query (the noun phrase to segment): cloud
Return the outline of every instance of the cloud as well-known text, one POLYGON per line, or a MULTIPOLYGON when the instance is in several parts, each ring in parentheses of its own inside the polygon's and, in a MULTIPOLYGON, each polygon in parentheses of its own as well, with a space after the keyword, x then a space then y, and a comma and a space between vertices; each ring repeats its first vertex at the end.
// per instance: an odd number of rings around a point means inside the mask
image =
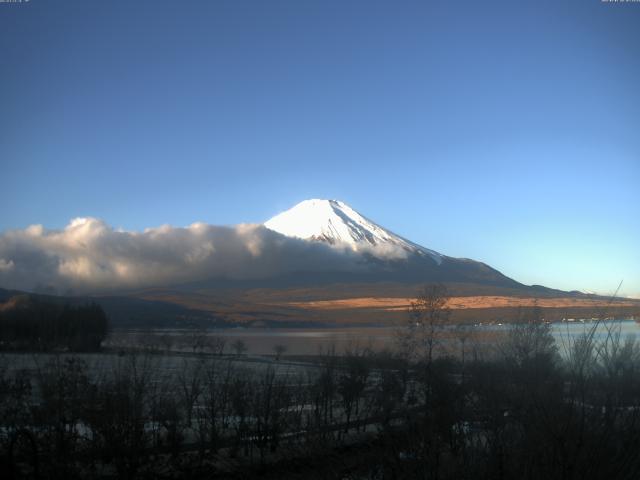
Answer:
POLYGON ((5 272, 12 270, 14 266, 14 262, 11 260, 7 261, 2 258, 0 258, 0 272, 4 271, 5 272))
POLYGON ((166 225, 137 232, 117 230, 97 218, 75 218, 63 230, 47 230, 41 225, 34 225, 22 230, 11 230, 0 235, 0 287, 25 290, 49 290, 61 293, 71 290, 75 292, 91 292, 126 288, 170 285, 212 278, 246 279, 267 277, 301 271, 352 271, 365 268, 361 255, 346 248, 286 237, 260 225, 248 224, 226 227, 197 223, 181 228, 166 225))

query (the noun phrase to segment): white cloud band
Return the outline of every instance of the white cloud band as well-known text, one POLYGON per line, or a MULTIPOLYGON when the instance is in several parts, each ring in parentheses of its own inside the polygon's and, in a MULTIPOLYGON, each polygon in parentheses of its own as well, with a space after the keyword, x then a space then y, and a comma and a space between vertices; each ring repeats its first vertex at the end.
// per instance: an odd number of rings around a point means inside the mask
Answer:
MULTIPOLYGON (((175 284, 212 278, 230 278, 237 279, 260 278, 299 271, 358 270, 363 265, 359 254, 349 249, 286 237, 270 230, 261 225, 243 224, 232 227, 224 227, 198 223, 182 228, 167 226, 147 229, 142 232, 131 232, 114 229, 101 220, 93 218, 78 218, 73 220, 62 230, 46 230, 40 225, 34 225, 22 230, 11 230, 0 235, 0 287, 27 290, 47 290, 63 293, 68 291, 83 292, 175 284)), ((380 251, 381 256, 387 256, 388 252, 380 251)))

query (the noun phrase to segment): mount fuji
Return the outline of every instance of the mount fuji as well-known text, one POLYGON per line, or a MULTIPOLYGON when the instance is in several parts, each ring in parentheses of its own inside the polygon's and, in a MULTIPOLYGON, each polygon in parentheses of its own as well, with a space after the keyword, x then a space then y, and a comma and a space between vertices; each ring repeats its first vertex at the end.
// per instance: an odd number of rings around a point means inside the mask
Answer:
MULTIPOLYGON (((475 283, 518 288, 522 285, 483 263, 468 259, 450 257, 410 241, 394 233, 362 215, 345 203, 338 200, 311 199, 300 202, 290 209, 275 216, 264 223, 265 227, 285 236, 313 242, 325 243, 336 249, 354 252, 362 255, 363 261, 369 263, 368 278, 376 281, 433 282, 475 283)), ((361 274, 357 280, 363 280, 361 274)))
MULTIPOLYGON (((385 228, 340 200, 308 199, 268 220, 259 227, 268 238, 285 247, 281 254, 269 258, 275 263, 288 261, 301 251, 304 256, 322 255, 316 262, 300 261, 299 268, 259 278, 234 279, 217 277, 173 287, 139 292, 138 296, 148 301, 164 301, 197 310, 207 311, 227 321, 250 326, 290 326, 366 324, 385 325, 395 324, 405 318, 409 302, 423 284, 444 283, 451 297, 456 321, 492 321, 518 317, 520 305, 535 305, 534 299, 545 297, 573 298, 565 305, 572 305, 577 295, 540 286, 525 286, 484 263, 466 258, 454 258, 413 242, 385 228)), ((550 311, 548 315, 585 315, 593 312, 580 307, 568 311, 563 303, 562 310, 550 311)))

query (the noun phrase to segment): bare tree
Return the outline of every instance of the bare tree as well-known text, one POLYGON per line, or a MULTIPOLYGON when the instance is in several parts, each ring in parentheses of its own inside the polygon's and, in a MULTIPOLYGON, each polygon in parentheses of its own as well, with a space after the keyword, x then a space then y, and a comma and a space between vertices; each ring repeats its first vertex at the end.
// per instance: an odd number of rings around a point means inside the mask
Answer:
POLYGON ((284 354, 287 350, 287 346, 280 344, 273 346, 273 349, 276 355, 276 361, 279 361, 284 354))
POLYGON ((177 380, 180 388, 180 397, 186 416, 186 422, 187 426, 191 427, 194 407, 203 391, 203 369, 204 365, 203 361, 197 359, 193 360, 184 358, 182 367, 179 371, 177 380))
POLYGON ((192 350, 194 354, 201 353, 206 346, 207 340, 207 334, 206 330, 202 328, 198 328, 192 332, 189 336, 189 343, 192 350))
POLYGON ((212 354, 220 356, 224 355, 224 350, 226 346, 226 338, 218 335, 214 335, 207 338, 207 347, 212 354))
POLYGON ((151 364, 149 356, 132 355, 119 358, 107 374, 91 391, 91 395, 87 403, 86 422, 92 431, 94 451, 100 451, 113 463, 119 478, 135 478, 140 468, 148 464, 148 448, 152 435, 145 427, 145 421, 149 416, 150 406, 160 393, 155 388, 154 374, 157 370, 157 365, 151 364))
POLYGON ((427 365, 431 365, 436 348, 439 344, 440 329, 447 323, 451 312, 447 306, 447 291, 445 286, 441 284, 431 284, 423 287, 415 299, 411 303, 408 321, 405 327, 400 330, 399 335, 401 350, 407 358, 425 361, 427 365))
POLYGON ((462 374, 463 380, 465 375, 465 366, 467 347, 467 341, 472 337, 472 332, 470 326, 465 324, 459 324, 455 330, 455 335, 460 345, 460 358, 462 369, 462 374))
POLYGON ((253 420, 252 425, 252 438, 259 451, 261 463, 264 463, 267 446, 272 453, 277 450, 284 427, 284 412, 287 405, 287 399, 286 378, 277 375, 275 369, 269 367, 258 377, 258 382, 254 389, 250 405, 253 420))
POLYGON ((333 415, 334 399, 337 389, 337 366, 338 360, 335 349, 335 345, 333 345, 325 351, 327 352, 322 353, 320 359, 320 369, 314 385, 317 421, 323 430, 329 430, 330 426, 333 421, 333 415))
POLYGON ((77 357, 64 357, 56 355, 42 368, 38 368, 37 379, 41 400, 40 404, 35 411, 36 421, 43 426, 42 433, 45 440, 43 444, 55 460, 52 465, 55 471, 61 475, 71 475, 72 458, 77 454, 80 436, 78 429, 82 415, 82 407, 85 403, 88 388, 87 365, 83 360, 77 357))
POLYGON ((168 354, 169 354, 173 345, 173 336, 165 333, 159 337, 159 341, 160 345, 164 348, 164 351, 168 354))
MULTIPOLYGON (((215 454, 218 450, 220 439, 229 426, 231 413, 232 396, 237 394, 232 388, 236 383, 235 379, 239 376, 231 361, 224 362, 210 361, 206 368, 206 380, 202 399, 203 407, 203 414, 198 418, 199 424, 199 432, 202 448, 208 443, 215 454)), ((236 402, 242 402, 238 398, 236 402)))
POLYGON ((520 366, 533 365, 552 362, 556 359, 557 349, 550 325, 543 320, 542 310, 535 305, 531 310, 521 310, 519 321, 510 327, 505 341, 502 345, 498 345, 507 360, 513 364, 520 366))
POLYGON ((244 354, 248 349, 245 342, 241 339, 237 339, 239 340, 234 341, 231 346, 233 351, 235 352, 237 356, 240 356, 244 354))
POLYGON ((344 368, 339 377, 338 382, 338 391, 342 398, 342 404, 346 418, 345 429, 345 434, 350 430, 353 413, 357 417, 359 413, 360 400, 364 392, 370 372, 368 351, 355 348, 345 352, 344 361, 344 368))

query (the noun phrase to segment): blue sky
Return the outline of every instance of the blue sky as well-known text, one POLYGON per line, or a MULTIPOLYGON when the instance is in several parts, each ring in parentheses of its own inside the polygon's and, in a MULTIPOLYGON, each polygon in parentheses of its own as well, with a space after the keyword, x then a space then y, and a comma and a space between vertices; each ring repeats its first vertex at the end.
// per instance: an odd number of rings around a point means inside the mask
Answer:
POLYGON ((446 254, 483 260, 521 282, 610 293, 624 279, 623 294, 640 295, 640 4, 608 4, 598 0, 556 1, 359 2, 355 1, 149 1, 33 0, 0 7, 0 231, 38 224, 60 229, 77 216, 96 216, 117 227, 134 230, 165 224, 260 222, 306 198, 338 198, 396 233, 446 254))

